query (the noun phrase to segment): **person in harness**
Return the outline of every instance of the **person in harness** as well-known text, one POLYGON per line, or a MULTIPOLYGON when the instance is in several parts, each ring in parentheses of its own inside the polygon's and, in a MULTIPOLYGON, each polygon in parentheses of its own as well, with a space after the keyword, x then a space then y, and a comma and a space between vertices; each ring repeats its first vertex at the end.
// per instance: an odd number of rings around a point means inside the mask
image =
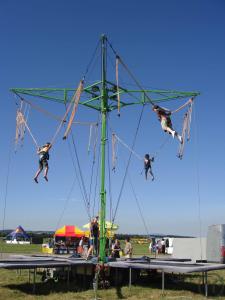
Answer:
POLYGON ((179 140, 181 144, 183 143, 183 139, 182 138, 172 127, 172 122, 170 116, 171 116, 171 112, 169 110, 162 108, 157 105, 153 105, 153 111, 156 113, 161 124, 162 129, 166 132, 167 132, 172 135, 173 139, 176 136, 178 140, 179 140))
POLYGON ((151 166, 151 162, 154 162, 154 157, 151 158, 149 154, 145 154, 144 161, 145 177, 147 181, 148 170, 149 172, 152 177, 152 182, 154 179, 154 177, 151 166))
POLYGON ((39 148, 38 149, 37 153, 39 156, 39 168, 34 178, 34 180, 37 184, 38 182, 38 177, 41 172, 42 172, 43 168, 45 168, 44 173, 44 178, 47 182, 48 180, 47 176, 49 168, 48 164, 49 156, 49 151, 52 146, 52 144, 50 143, 46 143, 46 144, 39 148))

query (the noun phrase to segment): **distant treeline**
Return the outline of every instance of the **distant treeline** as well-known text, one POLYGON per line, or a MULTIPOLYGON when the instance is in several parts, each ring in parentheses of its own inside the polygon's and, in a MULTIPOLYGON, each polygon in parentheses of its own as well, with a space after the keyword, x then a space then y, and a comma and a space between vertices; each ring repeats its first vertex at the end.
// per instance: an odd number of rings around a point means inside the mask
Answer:
MULTIPOLYGON (((54 232, 42 232, 26 231, 27 234, 32 238, 41 238, 45 239, 48 238, 52 238, 54 234, 54 232)), ((126 240, 124 239, 128 237, 131 238, 147 238, 149 237, 145 235, 133 234, 116 234, 115 237, 116 238, 122 240, 126 240)), ((6 230, 3 232, 4 231, 0 231, 0 237, 5 237, 14 230, 6 230)))
POLYGON ((163 238, 168 237, 173 238, 192 238, 195 236, 184 236, 180 235, 160 234, 152 234, 148 235, 138 234, 116 234, 115 237, 116 238, 120 240, 125 240, 125 238, 129 237, 131 239, 144 239, 159 238, 163 238))
MULTIPOLYGON (((40 232, 38 231, 39 232, 31 231, 26 231, 27 234, 32 238, 52 238, 54 233, 53 231, 40 232)), ((2 231, 1 229, 0 233, 0 237, 4 237, 3 238, 7 236, 7 235, 13 231, 14 230, 6 230, 2 231)))
POLYGON ((146 235, 134 234, 117 234, 116 233, 115 238, 121 240, 125 240, 126 238, 135 239, 141 239, 145 238, 146 239, 150 237, 146 235))
MULTIPOLYGON (((136 234, 128 234, 118 233, 120 234, 116 234, 115 237, 116 238, 120 240, 126 240, 124 239, 128 237, 131 239, 145 239, 153 237, 176 237, 180 237, 180 238, 184 237, 185 238, 192 237, 194 236, 169 235, 157 234, 153 234, 149 236, 148 235, 136 234)), ((26 231, 27 234, 32 238, 39 238, 41 239, 52 238, 54 234, 54 231, 26 231)), ((0 237, 6 237, 9 233, 13 231, 14 230, 4 230, 4 233, 1 229, 0 232, 0 237)))

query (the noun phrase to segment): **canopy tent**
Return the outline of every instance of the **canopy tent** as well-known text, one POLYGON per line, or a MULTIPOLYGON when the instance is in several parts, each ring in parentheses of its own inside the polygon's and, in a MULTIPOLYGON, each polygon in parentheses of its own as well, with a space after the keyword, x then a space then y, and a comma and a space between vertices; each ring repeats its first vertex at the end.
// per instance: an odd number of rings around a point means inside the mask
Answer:
MULTIPOLYGON (((119 229, 119 226, 118 225, 113 223, 109 221, 105 221, 105 227, 107 230, 111 230, 115 231, 119 229)), ((90 223, 86 223, 88 224, 83 225, 83 228, 88 228, 89 230, 90 226, 90 223)), ((99 223, 100 225, 100 222, 99 223)))
POLYGON ((76 237, 80 238, 80 237, 88 235, 87 234, 87 232, 83 231, 77 227, 73 225, 64 225, 64 226, 55 231, 55 237, 76 237))
MULTIPOLYGON (((118 225, 113 223, 109 221, 105 221, 106 236, 109 238, 113 238, 116 232, 119 228, 119 226, 118 225)), ((86 223, 88 224, 83 225, 83 229, 84 228, 90 229, 90 223, 86 223)), ((100 222, 99 223, 100 225, 100 222)))
POLYGON ((30 237, 25 231, 22 227, 23 226, 18 226, 17 228, 6 236, 6 240, 21 240, 19 241, 26 240, 30 240, 30 237))

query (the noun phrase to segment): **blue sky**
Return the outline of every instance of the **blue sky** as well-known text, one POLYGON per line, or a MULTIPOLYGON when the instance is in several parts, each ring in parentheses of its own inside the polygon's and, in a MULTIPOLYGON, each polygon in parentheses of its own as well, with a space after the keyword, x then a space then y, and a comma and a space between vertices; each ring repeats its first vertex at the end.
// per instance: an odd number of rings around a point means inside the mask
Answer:
MULTIPOLYGON (((156 158, 153 167, 156 178, 155 182, 147 181, 141 176, 142 162, 133 157, 129 172, 142 208, 144 217, 150 231, 178 234, 199 235, 199 200, 203 235, 210 224, 224 223, 225 201, 224 169, 225 163, 224 119, 225 103, 224 81, 225 77, 225 4, 223 0, 155 1, 72 1, 0 1, 0 37, 1 41, 0 64, 1 68, 0 85, 1 136, 0 201, 1 221, 3 215, 4 207, 8 159, 13 147, 16 106, 14 97, 8 90, 13 87, 76 87, 83 74, 101 34, 105 33, 123 59, 144 87, 188 91, 200 91, 201 95, 196 100, 192 125, 191 140, 186 147, 183 161, 176 159, 177 141, 171 138, 156 158)), ((79 187, 76 183, 70 197, 68 197, 74 178, 74 170, 72 166, 68 145, 59 138, 51 152, 49 179, 48 184, 41 179, 37 186, 32 180, 38 164, 38 159, 31 138, 26 134, 24 145, 16 154, 12 152, 6 202, 5 228, 13 228, 20 224, 27 230, 54 230, 57 225, 74 224, 80 226, 88 221, 79 187), (60 219, 64 205, 66 210, 60 219)), ((147 106, 144 111, 135 149, 139 155, 156 152, 165 137, 155 116, 147 106)), ((121 200, 116 220, 120 227, 120 232, 146 233, 128 182, 126 183, 121 200)), ((127 144, 131 145, 141 108, 136 106, 123 111, 120 118, 113 113, 110 117, 110 125, 127 144)), ((79 157, 86 184, 89 188, 93 152, 87 155, 88 127, 76 126, 74 132, 79 157)), ((58 123, 32 110, 29 119, 29 123, 35 136, 40 144, 50 140, 58 123)), ((129 153, 123 147, 119 147, 117 168, 115 174, 111 173, 114 207, 117 200, 126 163, 129 153)), ((80 107, 75 118, 80 121, 96 121, 98 116, 95 112, 80 107)), ((36 99, 38 104, 54 113, 63 114, 63 105, 36 99)), ((88 78, 89 83, 99 79, 100 69, 96 67, 88 78)), ((179 131, 181 127, 182 113, 174 117, 174 125, 179 131)), ((180 105, 179 101, 163 104, 170 109, 180 105)), ((130 78, 123 76, 124 82, 131 84, 130 78)), ((113 71, 109 63, 109 73, 113 71)))

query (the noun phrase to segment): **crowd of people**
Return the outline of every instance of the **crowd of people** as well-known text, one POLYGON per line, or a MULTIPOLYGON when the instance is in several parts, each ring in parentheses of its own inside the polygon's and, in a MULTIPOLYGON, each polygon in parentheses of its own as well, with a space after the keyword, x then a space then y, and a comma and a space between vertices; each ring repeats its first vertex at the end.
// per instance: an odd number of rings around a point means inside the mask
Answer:
MULTIPOLYGON (((98 257, 99 255, 99 238, 100 236, 99 217, 97 216, 91 220, 90 225, 90 233, 89 237, 82 236, 76 244, 70 245, 69 240, 65 241, 66 242, 60 241, 54 245, 58 248, 66 247, 65 248, 69 249, 69 246, 73 246, 74 252, 83 257, 90 260, 93 256, 98 257)), ((131 258, 133 254, 133 248, 129 237, 127 237, 122 245, 118 239, 106 239, 105 250, 106 256, 115 258, 119 258, 122 256, 126 258, 131 258)), ((156 254, 166 254, 169 246, 169 238, 163 238, 159 239, 151 238, 149 246, 149 253, 151 254, 155 253, 156 254)))
MULTIPOLYGON (((99 257, 100 235, 99 217, 97 216, 91 220, 89 230, 89 236, 83 236, 75 241, 68 239, 63 242, 62 240, 58 242, 54 241, 54 245, 57 251, 54 253, 60 253, 59 249, 67 249, 67 253, 71 253, 71 249, 73 249, 73 253, 77 254, 86 259, 90 259, 93 257, 99 257)), ((105 246, 105 253, 107 257, 118 258, 122 257, 127 258, 132 258, 133 254, 133 247, 129 237, 126 237, 124 242, 121 243, 117 238, 110 239, 106 237, 105 246)), ((169 238, 151 238, 148 248, 149 254, 169 254, 168 250, 170 245, 169 238)), ((138 239, 138 245, 140 242, 138 239)), ((135 239, 133 241, 135 244, 135 239)), ((148 242, 148 239, 145 240, 148 242)))
MULTIPOLYGON (((58 243, 54 243, 57 249, 62 248, 68 249, 73 248, 73 252, 88 260, 94 257, 99 257, 99 242, 100 230, 99 226, 98 217, 92 219, 90 226, 90 233, 89 237, 83 236, 76 242, 76 246, 74 243, 69 245, 69 241, 59 241, 58 243)), ((124 242, 121 243, 118 238, 110 239, 106 238, 105 251, 107 257, 118 258, 122 257, 127 258, 132 258, 133 254, 133 247, 130 241, 130 237, 126 237, 124 242)), ((168 254, 169 242, 169 238, 160 238, 162 239, 151 238, 148 248, 150 254, 168 254)), ((68 254, 72 252, 67 251, 68 254)), ((56 253, 60 253, 58 250, 56 253)))
POLYGON ((167 239, 161 238, 163 239, 158 239, 157 241, 154 239, 151 240, 149 246, 149 251, 151 255, 151 253, 162 254, 166 254, 166 248, 170 247, 169 246, 169 240, 167 239))
MULTIPOLYGON (((90 235, 88 241, 85 237, 81 237, 78 248, 77 252, 81 255, 87 259, 88 259, 94 256, 99 256, 99 236, 100 232, 99 223, 99 219, 97 215, 95 218, 93 218, 90 224, 90 235)), ((124 247, 122 248, 119 240, 117 239, 112 239, 114 240, 107 239, 106 242, 106 255, 115 258, 120 258, 121 255, 123 255, 127 258, 132 258, 133 248, 129 238, 126 238, 124 247)))

